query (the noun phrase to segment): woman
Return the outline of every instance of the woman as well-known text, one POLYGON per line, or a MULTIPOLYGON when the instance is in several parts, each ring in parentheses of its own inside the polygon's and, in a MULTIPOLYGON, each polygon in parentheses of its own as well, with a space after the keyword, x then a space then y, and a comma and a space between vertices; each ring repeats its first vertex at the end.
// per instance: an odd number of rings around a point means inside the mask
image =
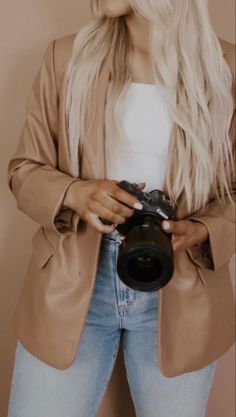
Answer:
POLYGON ((71 39, 67 37, 50 44, 30 96, 26 123, 16 152, 9 163, 8 180, 20 209, 41 225, 33 238, 34 248, 23 290, 15 314, 15 326, 18 337, 8 417, 81 417, 95 417, 111 375, 121 337, 128 380, 137 417, 204 417, 217 360, 233 343, 233 298, 227 266, 233 251, 232 227, 234 203, 232 195, 233 152, 229 132, 233 116, 232 75, 223 57, 221 47, 209 23, 205 1, 193 0, 101 0, 92 2, 94 20, 71 39), (121 236, 115 228, 134 214, 134 209, 141 210, 140 200, 118 187, 117 182, 124 178, 139 185, 140 190, 164 189, 177 213, 177 221, 162 222, 163 232, 171 233, 175 264, 174 276, 164 290, 143 292, 130 288, 121 281, 115 268, 121 236), (103 121, 105 122, 106 144, 103 149, 103 121), (219 239, 224 242, 224 250, 219 251, 219 239), (103 219, 113 224, 104 224, 103 219))

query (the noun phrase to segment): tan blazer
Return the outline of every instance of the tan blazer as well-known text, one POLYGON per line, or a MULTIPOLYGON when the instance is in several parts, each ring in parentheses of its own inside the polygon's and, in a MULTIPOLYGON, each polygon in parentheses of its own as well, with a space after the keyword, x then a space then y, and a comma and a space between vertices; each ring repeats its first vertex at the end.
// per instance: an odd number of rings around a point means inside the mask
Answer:
MULTIPOLYGON (((32 238, 33 248, 21 294, 14 315, 14 326, 16 335, 27 349, 34 355, 43 361, 59 369, 69 368, 75 356, 92 296, 102 235, 81 219, 77 213, 63 205, 63 199, 70 183, 80 180, 70 174, 70 162, 65 119, 65 71, 72 49, 73 42, 76 33, 50 42, 29 96, 26 121, 16 150, 8 163, 8 184, 15 198, 19 209, 40 225, 32 238)), ((235 250, 234 238, 235 206, 229 203, 223 210, 212 198, 206 210, 196 213, 187 213, 185 199, 181 196, 176 213, 177 219, 193 219, 204 223, 209 231, 209 247, 203 244, 200 248, 196 246, 175 254, 174 261, 174 275, 171 281, 160 290, 158 309, 158 355, 162 373, 169 377, 202 368, 222 355, 231 347, 234 341, 234 301, 229 269, 229 262, 235 250)), ((94 95, 94 103, 96 107, 96 119, 83 151, 79 179, 98 179, 105 178, 106 172, 104 145, 104 114, 106 89, 110 73, 110 63, 107 59, 101 71, 100 81, 94 95)), ((224 55, 233 72, 234 52, 233 45, 221 40, 224 55)), ((235 116, 231 129, 231 138, 235 137, 235 116)))

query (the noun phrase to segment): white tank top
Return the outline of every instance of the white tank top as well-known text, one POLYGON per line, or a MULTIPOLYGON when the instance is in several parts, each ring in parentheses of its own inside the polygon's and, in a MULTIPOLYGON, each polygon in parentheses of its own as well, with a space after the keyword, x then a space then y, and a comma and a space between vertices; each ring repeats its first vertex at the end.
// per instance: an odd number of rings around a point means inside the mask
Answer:
POLYGON ((127 145, 123 151, 118 153, 113 160, 112 165, 107 167, 107 179, 124 180, 137 183, 145 181, 146 185, 144 191, 150 191, 157 188, 163 190, 168 149, 172 124, 169 115, 167 106, 163 94, 163 87, 152 84, 145 84, 132 82, 129 87, 125 100, 124 112, 122 122, 127 145))

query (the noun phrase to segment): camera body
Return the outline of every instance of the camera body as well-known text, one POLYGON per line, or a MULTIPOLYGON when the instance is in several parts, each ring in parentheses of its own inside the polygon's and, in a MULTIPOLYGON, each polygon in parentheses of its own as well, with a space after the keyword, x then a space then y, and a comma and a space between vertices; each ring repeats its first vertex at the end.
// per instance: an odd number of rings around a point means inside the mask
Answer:
POLYGON ((136 183, 131 183, 125 180, 121 180, 117 185, 129 193, 133 195, 141 202, 143 206, 143 210, 137 210, 136 208, 132 217, 127 219, 125 223, 119 224, 116 228, 120 233, 126 235, 130 227, 134 220, 140 216, 147 215, 153 216, 161 222, 169 219, 174 220, 174 213, 169 200, 166 196, 161 190, 157 189, 153 190, 149 192, 145 192, 141 191, 136 183))
POLYGON ((117 260, 117 272, 121 280, 128 286, 136 290, 143 291, 156 291, 168 283, 172 277, 174 269, 173 264, 173 252, 171 240, 171 233, 166 233, 162 228, 161 224, 163 220, 174 219, 174 212, 167 196, 160 189, 155 189, 149 192, 144 192, 140 190, 137 184, 123 180, 116 184, 121 188, 133 195, 143 204, 143 210, 134 209, 133 215, 127 219, 123 224, 118 224, 116 230, 125 237, 120 244, 117 260))

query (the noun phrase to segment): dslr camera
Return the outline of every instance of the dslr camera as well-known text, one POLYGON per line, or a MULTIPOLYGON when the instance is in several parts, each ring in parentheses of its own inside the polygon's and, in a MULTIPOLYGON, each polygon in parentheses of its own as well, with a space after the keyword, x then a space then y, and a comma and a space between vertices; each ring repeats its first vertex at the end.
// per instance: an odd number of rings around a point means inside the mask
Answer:
MULTIPOLYGON (((158 290, 167 284, 172 277, 174 271, 173 260, 173 252, 171 240, 171 233, 164 232, 161 226, 162 221, 170 219, 174 221, 174 213, 169 200, 165 194, 159 189, 155 189, 149 192, 144 192, 140 190, 137 184, 123 180, 116 184, 129 193, 137 197, 143 206, 142 210, 134 209, 134 213, 131 217, 127 218, 125 222, 117 225, 116 230, 126 238, 121 240, 119 245, 117 261, 117 272, 121 280, 128 286, 133 289, 146 292, 158 290)), ((102 220, 106 224, 111 224, 110 222, 102 220)))

